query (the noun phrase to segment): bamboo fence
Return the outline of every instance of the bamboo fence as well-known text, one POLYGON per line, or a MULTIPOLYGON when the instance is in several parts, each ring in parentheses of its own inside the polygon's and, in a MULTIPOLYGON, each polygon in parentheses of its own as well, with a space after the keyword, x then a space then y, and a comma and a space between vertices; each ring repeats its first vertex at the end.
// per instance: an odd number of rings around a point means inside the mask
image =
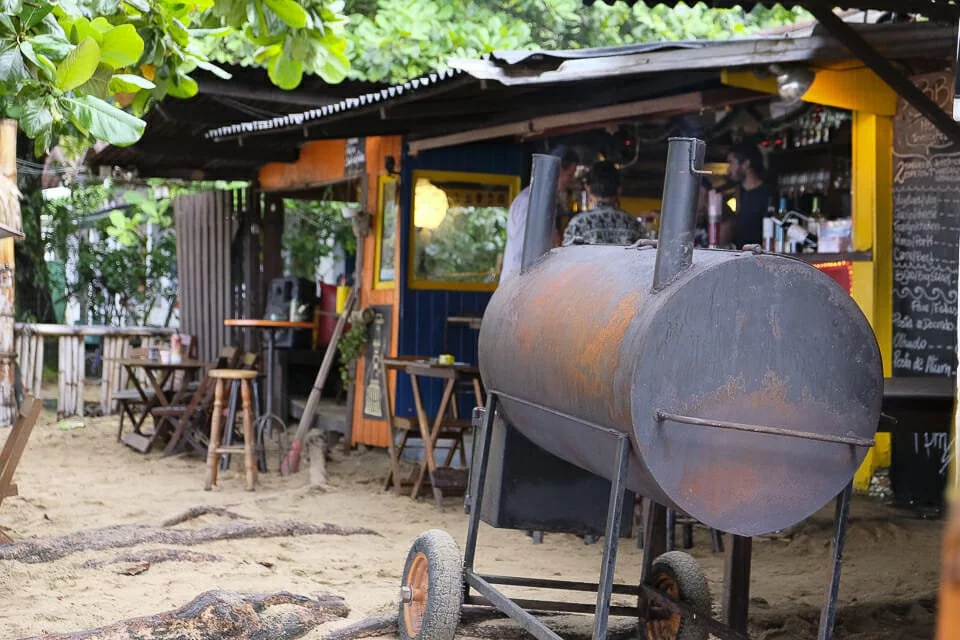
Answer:
POLYGON ((55 337, 58 341, 58 353, 57 412, 59 417, 82 415, 84 407, 85 361, 84 341, 87 336, 98 336, 103 338, 101 353, 103 364, 100 382, 100 404, 103 415, 115 413, 114 394, 126 388, 128 382, 126 372, 118 361, 128 355, 131 339, 168 336, 177 331, 169 328, 137 327, 76 326, 64 325, 17 323, 15 327, 15 342, 23 393, 42 398, 41 390, 44 355, 44 339, 55 337))

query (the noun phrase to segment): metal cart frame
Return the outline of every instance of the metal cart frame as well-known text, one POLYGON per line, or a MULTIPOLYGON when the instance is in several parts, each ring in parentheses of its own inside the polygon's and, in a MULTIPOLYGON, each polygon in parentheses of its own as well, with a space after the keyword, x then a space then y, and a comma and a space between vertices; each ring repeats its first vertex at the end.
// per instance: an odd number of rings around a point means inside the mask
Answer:
MULTIPOLYGON (((469 489, 465 499, 465 510, 470 514, 463 560, 464 604, 492 607, 511 618, 538 640, 563 640, 529 611, 595 614, 592 640, 606 639, 610 616, 638 617, 642 620, 650 619, 651 605, 682 616, 722 640, 749 640, 746 630, 746 612, 749 590, 749 538, 734 537, 733 547, 739 549, 741 561, 745 559, 746 570, 728 567, 724 588, 724 623, 671 598, 647 584, 658 548, 663 546, 665 523, 665 508, 650 502, 645 514, 643 562, 639 585, 614 584, 614 575, 624 501, 625 483, 631 450, 630 438, 627 434, 584 421, 564 413, 494 390, 488 390, 486 408, 476 408, 474 414, 475 432, 473 461, 469 489), (479 572, 474 568, 487 466, 496 411, 501 397, 539 409, 578 423, 588 430, 602 433, 618 442, 613 462, 599 583, 492 575, 479 572), (531 599, 510 599, 496 585, 596 593, 596 605, 531 599), (612 594, 638 596, 638 607, 611 606, 612 594)), ((852 482, 837 496, 832 541, 832 567, 819 623, 818 640, 830 640, 833 634, 845 536, 852 491, 852 482)), ((803 434, 771 434, 803 438, 803 434)), ((737 552, 732 548, 729 558, 737 558, 737 552)))

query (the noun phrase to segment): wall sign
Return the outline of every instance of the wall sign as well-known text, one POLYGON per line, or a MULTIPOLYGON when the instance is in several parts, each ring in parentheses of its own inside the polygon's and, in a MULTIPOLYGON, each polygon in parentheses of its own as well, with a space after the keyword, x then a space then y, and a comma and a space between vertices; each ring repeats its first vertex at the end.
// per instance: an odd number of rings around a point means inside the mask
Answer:
MULTIPOLYGON (((902 100, 894 125, 894 264, 893 363, 894 375, 909 376, 933 375, 950 376, 956 371, 958 240, 960 236, 960 151, 924 117, 902 100)), ((919 87, 945 109, 952 103, 953 79, 949 73, 933 73, 913 78, 919 87)))
POLYGON ((364 173, 366 167, 365 144, 365 137, 358 138, 347 138, 345 147, 344 172, 344 176, 351 176, 364 173))
MULTIPOLYGON (((893 376, 954 376, 956 372, 958 277, 958 246, 960 242, 960 150, 927 119, 901 99, 894 125, 894 207, 893 376)), ((891 479, 899 501, 936 506, 941 504, 950 447, 946 433, 894 434, 891 479)), ((912 77, 914 83, 946 111, 951 110, 954 94, 954 79, 950 73, 938 72, 912 77)))
POLYGON ((374 310, 374 319, 368 327, 369 334, 365 351, 363 414, 365 418, 380 420, 387 420, 387 407, 386 402, 389 389, 383 389, 383 361, 390 348, 392 307, 388 305, 370 307, 374 310))

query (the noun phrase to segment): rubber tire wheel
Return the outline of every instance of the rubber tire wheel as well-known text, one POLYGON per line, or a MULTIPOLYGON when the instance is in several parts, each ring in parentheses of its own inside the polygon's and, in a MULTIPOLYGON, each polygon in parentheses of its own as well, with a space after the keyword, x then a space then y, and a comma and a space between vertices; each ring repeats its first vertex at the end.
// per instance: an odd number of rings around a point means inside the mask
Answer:
POLYGON ((420 554, 426 557, 427 569, 427 590, 426 601, 419 629, 414 629, 415 633, 410 633, 405 620, 408 604, 401 601, 399 609, 398 622, 399 637, 403 640, 453 640, 460 621, 463 598, 463 568, 461 556, 455 540, 446 531, 434 529, 420 534, 410 548, 403 572, 402 586, 406 585, 412 567, 420 554))
MULTIPOLYGON (((670 551, 656 558, 652 566, 648 585, 655 586, 658 582, 660 576, 668 577, 678 588, 679 594, 678 600, 697 611, 701 612, 708 617, 712 615, 712 601, 707 580, 698 562, 690 555, 681 551, 670 551)), ((682 617, 674 640, 707 640, 709 634, 707 630, 692 622, 686 617, 682 617)))

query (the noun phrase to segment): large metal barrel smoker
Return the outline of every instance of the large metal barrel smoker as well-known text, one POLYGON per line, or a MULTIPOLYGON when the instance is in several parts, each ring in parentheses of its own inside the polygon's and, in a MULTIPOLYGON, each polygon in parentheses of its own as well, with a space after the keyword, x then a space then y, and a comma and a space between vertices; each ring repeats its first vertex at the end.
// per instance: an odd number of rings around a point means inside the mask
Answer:
POLYGON ((656 515, 667 506, 740 540, 794 526, 838 496, 833 566, 819 637, 831 636, 851 479, 873 441, 880 415, 883 381, 880 353, 870 325, 853 300, 826 275, 802 261, 748 247, 741 251, 693 250, 698 185, 706 147, 701 140, 670 139, 659 240, 629 247, 586 245, 549 249, 557 166, 553 158, 536 156, 521 275, 502 282, 487 307, 480 332, 480 368, 489 398, 477 431, 467 508, 470 519, 462 573, 459 552, 444 532, 429 531, 417 539, 408 558, 400 604, 402 638, 452 638, 462 604, 487 604, 512 617, 537 638, 559 638, 527 610, 595 612, 594 639, 605 638, 609 615, 639 615, 647 638, 663 639, 745 638, 746 621, 722 623, 711 618, 708 584, 695 560, 682 552, 658 553, 656 515), (535 528, 510 506, 523 491, 536 489, 542 497, 526 501, 526 508, 544 511, 551 495, 567 509, 551 530, 585 531, 603 522, 604 555, 599 584, 483 575, 473 570, 479 520, 503 528, 535 528), (648 499, 641 585, 613 585, 617 543, 625 525, 624 498, 634 492, 648 499), (597 605, 510 600, 495 584, 597 592, 597 605), (638 595, 640 607, 610 607, 611 593, 638 595))

